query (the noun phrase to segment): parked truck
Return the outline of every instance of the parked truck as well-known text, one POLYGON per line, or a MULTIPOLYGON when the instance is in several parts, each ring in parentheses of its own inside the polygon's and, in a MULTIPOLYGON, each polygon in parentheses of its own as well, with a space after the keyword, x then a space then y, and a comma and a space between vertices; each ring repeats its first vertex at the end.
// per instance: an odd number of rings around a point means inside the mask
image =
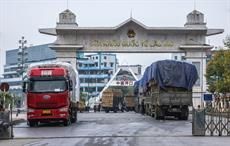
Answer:
POLYGON ((156 120, 162 119, 166 116, 173 116, 177 117, 182 120, 188 120, 189 111, 188 107, 192 105, 192 88, 198 78, 198 74, 195 66, 189 63, 170 60, 162 60, 164 61, 159 61, 152 64, 148 67, 146 69, 143 76, 140 80, 136 82, 134 88, 135 94, 138 94, 139 98, 139 103, 138 104, 142 106, 142 112, 144 109, 144 113, 151 116, 155 116, 156 120))
POLYGON ((86 110, 85 107, 86 107, 85 104, 85 100, 79 100, 81 101, 77 102, 78 111, 82 113, 82 112, 86 110))
POLYGON ((126 95, 124 98, 125 108, 126 106, 126 111, 134 111, 135 109, 135 99, 134 95, 126 95))
POLYGON ((120 110, 121 111, 123 111, 123 105, 124 107, 123 102, 124 104, 123 94, 121 90, 119 89, 115 89, 109 88, 104 91, 103 90, 101 101, 102 103, 102 107, 107 114, 109 111, 113 111, 116 112, 120 110))
POLYGON ((27 122, 29 126, 36 126, 40 122, 44 122, 59 121, 63 122, 65 126, 69 125, 72 122, 76 122, 77 118, 77 102, 79 102, 79 80, 77 71, 73 68, 70 64, 61 62, 56 63, 40 64, 29 67, 27 73, 27 80, 23 86, 23 90, 26 94, 27 108, 28 108, 27 113, 27 122))

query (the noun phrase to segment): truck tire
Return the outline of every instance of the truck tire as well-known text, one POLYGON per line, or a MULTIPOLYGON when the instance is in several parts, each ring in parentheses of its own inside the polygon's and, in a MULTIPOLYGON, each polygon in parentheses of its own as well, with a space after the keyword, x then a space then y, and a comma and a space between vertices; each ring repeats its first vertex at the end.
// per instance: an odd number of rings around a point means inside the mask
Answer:
POLYGON ((75 111, 73 111, 71 119, 71 123, 75 123, 77 120, 77 112, 75 111))
POLYGON ((149 106, 150 105, 146 104, 145 109, 145 114, 148 115, 149 115, 149 106))
POLYGON ((151 105, 150 111, 151 113, 151 117, 155 117, 155 111, 154 112, 155 108, 154 110, 154 106, 151 105))
POLYGON ((155 119, 158 120, 164 119, 164 114, 162 109, 160 108, 162 107, 156 106, 155 113, 155 119))
POLYGON ((104 108, 105 112, 105 113, 109 113, 109 108, 104 108))
POLYGON ((28 121, 27 123, 30 127, 34 127, 38 125, 38 122, 34 121, 28 121))
POLYGON ((155 115, 154 112, 153 114, 152 112, 151 117, 153 117, 154 119, 155 115))
POLYGON ((134 108, 133 106, 132 111, 135 111, 135 107, 134 108))
POLYGON ((67 126, 71 124, 71 121, 69 117, 68 119, 64 120, 63 124, 65 125, 63 126, 67 126))
POLYGON ((188 120, 189 112, 188 106, 183 106, 185 107, 182 107, 180 116, 179 117, 180 120, 188 120))
POLYGON ((155 112, 155 118, 156 120, 160 120, 159 109, 160 108, 156 107, 155 112))

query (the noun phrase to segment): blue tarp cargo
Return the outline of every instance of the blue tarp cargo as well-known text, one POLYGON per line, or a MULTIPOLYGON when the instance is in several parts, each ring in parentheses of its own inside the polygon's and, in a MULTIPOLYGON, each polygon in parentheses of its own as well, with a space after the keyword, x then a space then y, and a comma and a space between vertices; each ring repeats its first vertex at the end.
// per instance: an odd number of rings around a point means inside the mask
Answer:
POLYGON ((177 87, 184 88, 190 91, 198 78, 198 74, 195 66, 194 65, 189 63, 171 60, 161 60, 163 61, 158 61, 153 63, 149 66, 146 69, 141 79, 135 83, 135 91, 137 91, 138 87, 144 88, 144 92, 146 88, 147 90, 147 84, 148 84, 150 80, 154 80, 158 85, 160 87, 164 89, 166 87, 177 87))

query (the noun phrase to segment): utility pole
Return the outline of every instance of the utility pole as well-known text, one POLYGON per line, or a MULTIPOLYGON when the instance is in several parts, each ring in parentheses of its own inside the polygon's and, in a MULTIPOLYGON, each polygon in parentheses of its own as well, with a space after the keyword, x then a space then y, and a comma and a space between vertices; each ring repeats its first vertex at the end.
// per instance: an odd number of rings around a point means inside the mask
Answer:
POLYGON ((90 108, 89 109, 90 104, 89 106, 90 94, 89 86, 90 82, 90 75, 89 64, 87 64, 87 70, 88 76, 88 80, 87 93, 87 98, 88 102, 87 107, 88 112, 90 108))
MULTIPOLYGON (((18 57, 18 69, 17 71, 20 78, 21 75, 21 85, 23 85, 23 75, 26 67, 26 63, 28 59, 27 57, 28 53, 26 50, 28 48, 26 47, 27 39, 26 41, 23 35, 19 41, 18 57)), ((23 98, 23 92, 21 92, 21 99, 19 100, 20 102, 19 106, 21 106, 23 98)))

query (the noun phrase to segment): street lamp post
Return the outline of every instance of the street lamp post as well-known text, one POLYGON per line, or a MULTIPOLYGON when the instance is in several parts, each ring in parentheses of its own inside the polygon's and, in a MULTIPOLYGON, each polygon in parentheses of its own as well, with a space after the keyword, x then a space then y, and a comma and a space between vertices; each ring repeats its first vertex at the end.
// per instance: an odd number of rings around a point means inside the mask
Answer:
POLYGON ((89 69, 87 70, 88 76, 88 80, 87 93, 87 101, 88 99, 87 109, 89 112, 89 105, 90 95, 88 94, 90 94, 89 90, 90 78, 89 63, 87 67, 89 69))
MULTIPOLYGON (((26 41, 23 35, 19 41, 19 45, 18 56, 18 70, 17 70, 20 77, 21 75, 21 86, 23 83, 23 76, 26 66, 25 64, 27 61, 28 60, 27 55, 28 54, 26 50, 28 48, 26 47, 27 39, 26 41)), ((22 97, 20 100, 20 105, 18 106, 21 106, 22 97)), ((21 94, 22 96, 23 98, 23 93, 21 94)))

